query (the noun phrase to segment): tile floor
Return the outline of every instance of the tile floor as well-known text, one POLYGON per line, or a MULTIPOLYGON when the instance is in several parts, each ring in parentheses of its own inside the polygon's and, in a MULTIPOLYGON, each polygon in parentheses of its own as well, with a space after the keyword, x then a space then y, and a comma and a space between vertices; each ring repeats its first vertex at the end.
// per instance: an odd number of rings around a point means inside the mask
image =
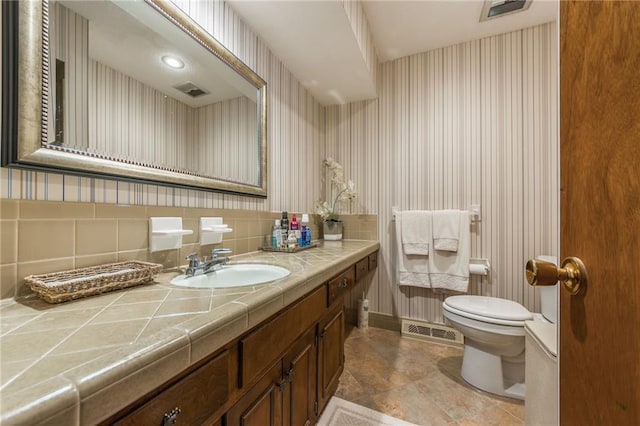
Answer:
POLYGON ((375 328, 363 330, 348 325, 345 345, 346 364, 336 396, 418 425, 524 425, 524 404, 520 401, 496 396, 477 390, 466 383, 460 375, 463 349, 449 346, 403 338, 396 332, 375 328))

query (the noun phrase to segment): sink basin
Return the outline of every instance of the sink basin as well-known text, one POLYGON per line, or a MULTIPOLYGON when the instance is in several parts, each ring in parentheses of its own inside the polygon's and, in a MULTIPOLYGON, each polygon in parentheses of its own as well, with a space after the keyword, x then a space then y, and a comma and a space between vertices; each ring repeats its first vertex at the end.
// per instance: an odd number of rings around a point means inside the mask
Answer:
POLYGON ((226 265, 216 271, 191 277, 180 275, 172 279, 170 283, 178 286, 196 288, 225 288, 247 286, 261 284, 279 279, 288 276, 291 272, 287 269, 279 266, 264 264, 234 264, 226 265))

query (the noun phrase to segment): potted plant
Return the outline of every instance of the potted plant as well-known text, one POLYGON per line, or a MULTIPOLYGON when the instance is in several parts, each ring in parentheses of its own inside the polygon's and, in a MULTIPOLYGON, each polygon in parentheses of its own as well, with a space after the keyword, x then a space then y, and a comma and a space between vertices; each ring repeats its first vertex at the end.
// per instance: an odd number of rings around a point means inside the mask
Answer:
POLYGON ((339 202, 348 200, 350 202, 357 197, 353 181, 350 180, 345 182, 343 167, 334 159, 329 157, 323 160, 323 167, 331 173, 331 201, 316 200, 315 211, 323 220, 323 232, 325 240, 341 240, 343 232, 343 223, 337 216, 336 207, 339 202))

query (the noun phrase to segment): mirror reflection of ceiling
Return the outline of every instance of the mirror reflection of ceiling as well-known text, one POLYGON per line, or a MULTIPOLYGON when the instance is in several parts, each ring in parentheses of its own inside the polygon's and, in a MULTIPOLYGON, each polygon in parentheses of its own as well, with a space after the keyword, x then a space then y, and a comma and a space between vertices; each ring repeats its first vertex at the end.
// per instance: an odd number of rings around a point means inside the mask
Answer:
POLYGON ((191 38, 176 26, 156 25, 159 20, 167 20, 143 3, 129 2, 81 1, 60 1, 61 4, 89 20, 89 54, 90 58, 144 83, 189 106, 195 108, 230 99, 238 98, 243 95, 255 102, 258 95, 255 88, 226 65, 222 63, 203 47, 193 42, 191 38), (209 93, 196 97, 189 96, 174 87, 186 83, 189 82, 209 93), (184 67, 180 69, 170 68, 161 61, 163 56, 177 57, 184 62, 184 67), (153 28, 163 28, 162 32, 153 28))

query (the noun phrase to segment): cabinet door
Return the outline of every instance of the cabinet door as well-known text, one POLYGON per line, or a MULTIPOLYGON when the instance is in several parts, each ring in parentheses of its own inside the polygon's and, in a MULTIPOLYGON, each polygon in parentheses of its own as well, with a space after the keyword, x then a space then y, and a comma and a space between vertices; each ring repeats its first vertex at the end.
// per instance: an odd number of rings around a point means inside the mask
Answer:
POLYGON ((312 424, 315 420, 314 406, 316 399, 316 390, 317 360, 315 343, 316 327, 314 326, 300 339, 293 346, 283 358, 284 376, 288 383, 284 397, 284 425, 303 426, 312 424))
POLYGON ((282 413, 282 404, 283 392, 286 386, 282 379, 282 361, 278 360, 267 372, 226 414, 226 426, 282 426, 283 422, 282 413))
POLYGON ((345 321, 343 305, 341 304, 330 311, 325 320, 320 322, 320 328, 318 354, 318 412, 321 412, 331 396, 335 393, 339 382, 339 379, 344 367, 344 327, 345 321))

